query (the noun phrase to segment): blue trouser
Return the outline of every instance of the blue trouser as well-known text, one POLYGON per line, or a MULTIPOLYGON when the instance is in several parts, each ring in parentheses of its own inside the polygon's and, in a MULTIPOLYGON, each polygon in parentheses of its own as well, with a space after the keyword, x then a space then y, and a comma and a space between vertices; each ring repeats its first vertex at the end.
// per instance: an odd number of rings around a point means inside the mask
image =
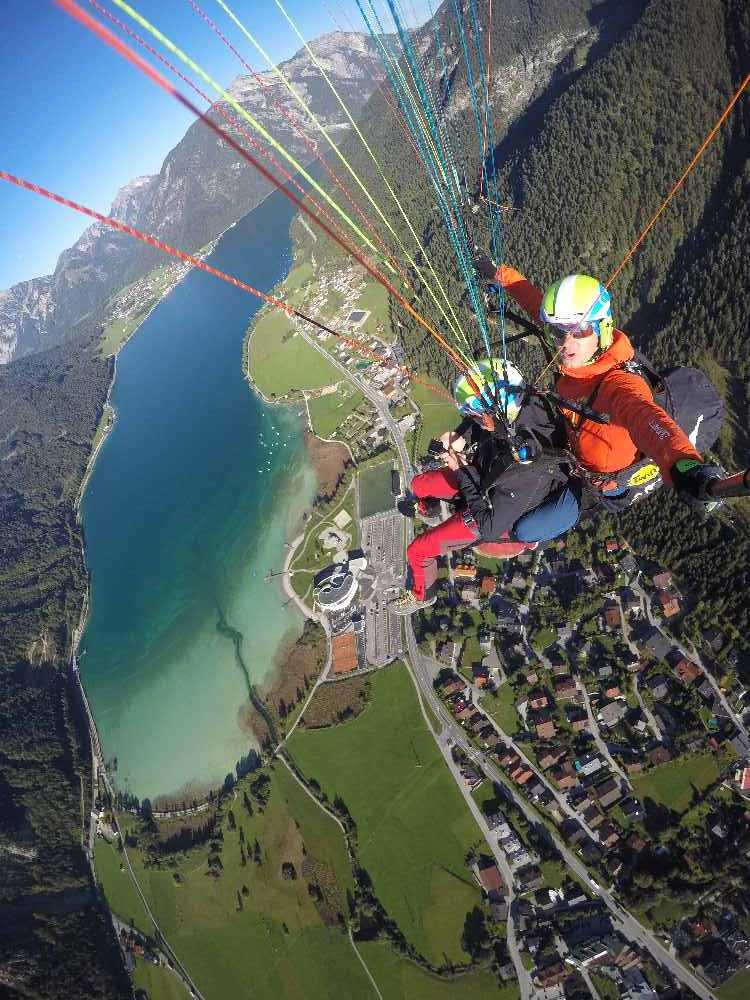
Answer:
MULTIPOLYGON (((511 534, 513 538, 524 542, 547 541, 555 538, 573 528, 578 522, 581 509, 581 483, 572 479, 569 484, 557 490, 542 504, 522 516, 515 524, 511 534)), ((628 492, 627 487, 608 491, 605 495, 614 497, 628 492)))

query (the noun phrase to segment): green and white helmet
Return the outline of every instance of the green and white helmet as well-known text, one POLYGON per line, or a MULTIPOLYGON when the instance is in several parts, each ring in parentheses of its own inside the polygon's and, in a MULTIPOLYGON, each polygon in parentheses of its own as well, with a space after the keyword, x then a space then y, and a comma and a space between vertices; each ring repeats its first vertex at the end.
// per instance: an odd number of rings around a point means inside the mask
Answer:
POLYGON ((554 282, 546 291, 543 297, 540 313, 541 318, 546 322, 560 329, 574 333, 591 328, 598 336, 600 350, 605 350, 612 344, 614 328, 612 315, 610 294, 605 286, 595 278, 582 274, 573 274, 554 282))

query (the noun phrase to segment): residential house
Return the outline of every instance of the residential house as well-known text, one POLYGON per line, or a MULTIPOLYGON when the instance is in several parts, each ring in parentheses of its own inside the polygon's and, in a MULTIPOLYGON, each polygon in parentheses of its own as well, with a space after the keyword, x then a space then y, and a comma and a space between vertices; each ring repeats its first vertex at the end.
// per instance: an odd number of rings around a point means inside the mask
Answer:
POLYGON ((466 688, 466 682, 456 677, 453 677, 443 685, 442 690, 443 695, 447 698, 449 698, 459 692, 463 692, 466 688))
POLYGON ((669 762, 672 758, 670 750, 663 746, 659 746, 649 752, 648 756, 651 762, 655 767, 669 762))
POLYGON ((525 675, 526 682, 530 685, 536 684, 539 679, 538 674, 533 670, 525 675))
POLYGON ((698 688, 698 691, 702 698, 709 703, 713 703, 715 696, 715 692, 713 687, 708 679, 705 679, 698 688))
POLYGON ((509 773, 510 778, 516 783, 523 786, 533 778, 534 774, 532 770, 525 764, 521 763, 516 768, 512 769, 509 773))
POLYGON ((542 749, 538 757, 539 765, 544 771, 558 763, 565 757, 568 751, 565 747, 550 748, 542 749))
POLYGON ((690 685, 701 675, 702 671, 698 665, 692 661, 684 657, 680 657, 674 667, 675 676, 686 686, 690 685))
POLYGON ((601 825, 598 831, 599 840, 601 845, 607 848, 611 848, 619 841, 620 837, 618 829, 609 820, 605 820, 601 825))
POLYGON ((618 783, 614 778, 610 778, 595 786, 590 790, 596 797, 601 807, 606 809, 618 802, 623 796, 618 783))
POLYGON ((474 711, 468 720, 468 727, 477 731, 488 721, 482 712, 476 710, 474 705, 474 711))
POLYGON ((605 622, 608 628, 615 629, 621 627, 621 616, 619 606, 616 604, 609 604, 604 606, 604 616, 605 622))
POLYGON ((646 848, 647 844, 638 834, 634 832, 627 838, 626 843, 630 850, 637 854, 639 854, 646 848))
POLYGON ((551 776, 560 789, 568 789, 573 787, 578 784, 578 778, 576 770, 571 762, 566 760, 566 761, 551 771, 551 776))
POLYGON ((653 576, 653 584, 656 589, 663 590, 669 588, 672 583, 672 574, 668 571, 663 571, 653 576))
POLYGON ((608 538, 610 539, 605 540, 605 549, 608 554, 616 552, 620 549, 621 543, 617 540, 613 538, 608 538))
POLYGON ((602 823, 605 818, 603 812, 599 809, 597 805, 592 802, 588 799, 584 799, 585 807, 581 813, 582 818, 589 828, 594 829, 602 823))
POLYGON ((598 845, 588 838, 582 844, 580 850, 582 857, 587 864, 594 864, 599 862, 602 857, 602 852, 598 845))
POLYGON ((704 641, 713 653, 719 653, 724 645, 725 638, 723 634, 718 628, 713 627, 705 630, 702 633, 704 641))
POLYGON ((605 763, 603 759, 593 752, 580 760, 576 761, 575 769, 579 777, 590 777, 597 773, 601 770, 605 768, 605 763))
POLYGON ((554 686, 555 692, 555 696, 557 700, 566 700, 575 697, 577 693, 577 685, 575 679, 568 677, 556 681, 554 686))
POLYGON ((468 565, 463 563, 456 566, 454 570, 454 577, 458 580, 475 580, 477 575, 477 567, 474 565, 468 565))
POLYGON ((628 774, 637 774, 642 772, 644 768, 644 765, 642 761, 631 761, 626 764, 626 770, 628 774))
POLYGON ((575 845, 586 838, 586 832, 578 821, 572 818, 568 818, 560 825, 560 829, 563 836, 571 845, 575 845))
POLYGON ((537 968, 534 973, 534 980, 538 983, 541 988, 545 990, 562 982, 566 979, 569 973, 562 961, 558 960, 542 968, 537 968))
POLYGON ((646 685, 650 691, 654 700, 659 701, 667 697, 669 690, 668 681, 665 675, 661 674, 655 674, 647 678, 646 685))
POLYGON ((521 759, 515 750, 510 748, 506 748, 499 757, 499 762, 501 766, 507 769, 517 766, 521 759))
POLYGON ((622 701, 613 701, 602 707, 599 712, 597 717, 600 725, 606 728, 614 728, 624 717, 628 711, 627 704, 622 701))
POLYGON ((535 728, 537 736, 539 739, 547 741, 554 738, 556 731, 554 721, 550 718, 545 720, 541 720, 535 724, 535 728))
POLYGON ((454 712, 455 717, 458 721, 463 722, 467 721, 475 713, 475 706, 469 702, 468 704, 454 712))
POLYGON ((437 650, 437 659, 443 664, 452 667, 458 652, 459 647, 457 643, 453 642, 447 642, 440 645, 437 650))
POLYGON ((549 700, 544 691, 537 689, 529 693, 528 700, 529 709, 538 710, 546 708, 549 704, 549 700))
POLYGON ((661 608, 662 613, 665 618, 670 618, 680 613, 680 606, 679 601, 676 595, 668 591, 660 590, 656 596, 661 608))
POLYGON ((492 596, 496 592, 497 586, 497 581, 495 577, 491 576, 486 576, 482 578, 480 586, 480 592, 483 597, 488 598, 492 596))
POLYGON ((538 889, 544 884, 544 877, 540 868, 534 865, 527 865, 517 869, 514 874, 514 877, 519 889, 522 893, 538 889))
POLYGON ((482 866, 478 867, 478 876, 482 888, 490 899, 494 901, 501 901, 505 895, 505 887, 499 870, 495 862, 491 862, 482 866))
POLYGON ((560 678, 569 676, 569 668, 566 662, 559 659, 551 660, 554 677, 560 678))
POLYGON ((603 693, 603 697, 610 699, 619 699, 623 697, 620 687, 616 685, 605 689, 603 693))
POLYGON ((634 613, 639 614, 641 610, 641 604, 638 596, 630 587, 625 587, 620 592, 620 602, 625 613, 634 613))
POLYGON ((486 687, 489 683, 490 677, 489 667, 483 664, 474 663, 472 667, 472 677, 475 684, 480 688, 486 687))
POLYGON ((566 707, 566 716, 571 727, 574 732, 580 732, 588 729, 589 721, 587 713, 582 708, 576 707, 566 707))
POLYGON ((665 638, 659 630, 652 628, 645 633, 641 641, 646 650, 656 659, 665 659, 670 651, 672 646, 669 640, 665 638))

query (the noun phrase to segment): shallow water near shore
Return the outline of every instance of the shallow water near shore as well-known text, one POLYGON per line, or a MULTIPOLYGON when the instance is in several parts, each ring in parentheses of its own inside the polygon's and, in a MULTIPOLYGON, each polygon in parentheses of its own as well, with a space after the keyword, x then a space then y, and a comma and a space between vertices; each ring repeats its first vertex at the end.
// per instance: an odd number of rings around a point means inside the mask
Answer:
MULTIPOLYGON (((82 506, 87 562, 92 574, 90 615, 82 643, 81 669, 108 760, 117 757, 116 785, 144 798, 173 793, 184 787, 219 783, 255 742, 242 724, 242 708, 248 697, 248 681, 237 662, 232 640, 216 631, 220 617, 244 635, 242 651, 251 682, 264 680, 280 643, 302 620, 293 605, 284 608, 278 581, 265 583, 266 572, 282 568, 286 543, 315 492, 314 475, 306 456, 298 413, 288 408, 267 406, 250 391, 241 371, 244 332, 261 302, 198 270, 190 275, 159 305, 121 352, 112 400, 118 419, 97 460, 82 506)), ((294 208, 277 192, 222 237, 209 262, 267 292, 287 273, 290 260, 289 225, 294 208)))

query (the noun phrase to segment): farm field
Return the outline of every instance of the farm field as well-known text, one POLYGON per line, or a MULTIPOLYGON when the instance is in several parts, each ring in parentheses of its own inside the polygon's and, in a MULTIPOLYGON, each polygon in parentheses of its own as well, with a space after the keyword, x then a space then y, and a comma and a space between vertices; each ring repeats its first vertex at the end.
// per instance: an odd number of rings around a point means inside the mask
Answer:
POLYGON ((135 960, 135 966, 133 974, 133 983, 135 988, 145 990, 148 995, 149 1000, 188 1000, 190 994, 176 974, 169 969, 162 966, 155 966, 140 958, 135 960))
POLYGON ((330 438, 348 416, 361 405, 364 399, 364 395, 345 380, 339 383, 336 392, 308 400, 308 406, 313 427, 315 434, 321 437, 330 438))
POLYGON ((120 871, 121 855, 117 848, 98 836, 95 841, 95 868, 97 881, 102 884, 110 909, 124 922, 129 924, 132 922, 136 929, 147 935, 153 935, 153 924, 148 916, 128 871, 120 871))
POLYGON ((520 720, 515 707, 516 695, 511 685, 507 681, 498 687, 497 694, 486 693, 480 699, 480 705, 485 712, 494 719, 500 728, 511 736, 520 729, 520 720))
POLYGON ((393 508, 394 501, 391 492, 391 471, 394 464, 389 460, 385 461, 381 461, 366 468, 360 468, 359 473, 360 517, 364 518, 393 508))
POLYGON ((720 773, 716 759, 710 752, 687 757, 683 757, 657 767, 643 775, 633 778, 633 786, 636 793, 641 800, 649 798, 680 813, 685 812, 690 805, 694 788, 702 790, 717 780, 720 773))
POLYGON ((367 286, 358 300, 356 307, 358 309, 370 311, 371 314, 360 329, 364 332, 373 336, 377 336, 388 342, 392 341, 392 332, 390 328, 388 307, 389 293, 383 286, 376 282, 371 282, 367 286), (378 331, 379 324, 383 329, 378 331))
POLYGON ((719 1000, 745 1000, 750 994, 750 971, 746 970, 741 970, 731 977, 720 987, 716 991, 719 1000))
POLYGON ((436 380, 425 378, 418 383, 413 383, 411 389, 411 397, 422 413, 422 421, 418 429, 415 449, 418 454, 424 453, 431 438, 438 437, 447 430, 452 429, 457 426, 460 421, 460 416, 451 400, 445 397, 446 387, 436 380), (438 391, 433 391, 429 386, 434 385, 438 391))
POLYGON ((490 997, 494 1000, 518 1000, 519 992, 515 983, 499 988, 497 977, 487 970, 479 970, 451 979, 442 979, 429 973, 408 959, 401 956, 382 941, 359 942, 357 946, 385 1000, 485 1000, 490 997))
POLYGON ((270 397, 284 395, 294 390, 312 389, 335 383, 339 380, 339 374, 332 364, 295 332, 291 320, 284 313, 265 309, 254 323, 249 348, 249 374, 261 392, 270 397))
MULTIPOLYGON (((253 814, 249 815, 242 798, 257 774, 240 781, 231 810, 224 806, 221 849, 215 853, 208 843, 169 857, 175 867, 144 867, 142 852, 129 849, 132 863, 163 931, 207 1000, 247 995, 249 983, 256 997, 329 998, 332 980, 345 996, 366 996, 371 988, 337 916, 346 909, 346 891, 353 886, 351 869, 342 833, 279 761, 270 773, 270 793, 264 809, 252 798, 253 814), (316 904, 307 887, 314 880, 324 892, 324 902, 316 904), (282 864, 294 864, 296 878, 284 878, 282 864), (208 866, 208 854, 218 853, 221 865, 208 866), (246 861, 243 865, 240 830, 244 839, 246 861), (253 860, 256 839, 260 864, 253 860)), ((123 816, 123 827, 133 826, 133 817, 123 816)))
POLYGON ((317 781, 330 799, 340 796, 357 824, 360 861, 372 880, 377 897, 411 943, 430 960, 441 965, 446 956, 455 962, 467 959, 460 943, 466 913, 481 900, 463 859, 480 834, 448 772, 418 708, 417 697, 404 664, 397 663, 372 675, 370 704, 359 718, 328 730, 295 733, 289 743, 289 751, 304 774, 317 781))

